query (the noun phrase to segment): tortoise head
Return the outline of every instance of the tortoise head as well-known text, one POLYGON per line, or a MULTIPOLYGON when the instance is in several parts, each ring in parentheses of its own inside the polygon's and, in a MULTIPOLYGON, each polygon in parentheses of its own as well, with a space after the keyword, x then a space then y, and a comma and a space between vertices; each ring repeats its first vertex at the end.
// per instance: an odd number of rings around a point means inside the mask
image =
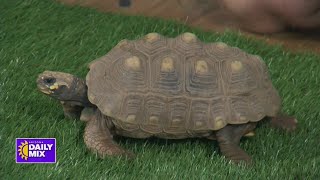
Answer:
POLYGON ((76 92, 74 91, 76 90, 77 78, 74 76, 70 74, 66 73, 49 71, 45 71, 39 75, 37 79, 37 86, 40 91, 45 94, 56 99, 64 101, 65 100, 70 100, 70 97, 73 97, 76 92))

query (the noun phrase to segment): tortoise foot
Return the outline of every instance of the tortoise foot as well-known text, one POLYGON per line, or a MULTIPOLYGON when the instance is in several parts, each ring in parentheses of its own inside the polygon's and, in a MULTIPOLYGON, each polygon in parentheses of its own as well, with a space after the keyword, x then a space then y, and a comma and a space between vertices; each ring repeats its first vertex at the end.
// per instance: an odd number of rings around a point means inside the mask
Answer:
POLYGON ((113 141, 112 139, 107 139, 100 136, 95 136, 92 134, 87 133, 84 137, 85 143, 90 150, 95 153, 97 153, 100 158, 105 158, 108 156, 119 156, 124 157, 130 159, 134 158, 135 156, 133 153, 129 151, 124 149, 114 142, 113 141))
POLYGON ((275 128, 279 128, 285 130, 289 132, 293 131, 297 128, 297 124, 298 122, 296 118, 295 117, 285 116, 279 116, 271 118, 271 126, 275 128))
POLYGON ((130 152, 131 151, 126 150, 115 144, 109 144, 111 145, 106 145, 98 149, 96 149, 96 153, 100 156, 98 157, 104 158, 109 156, 110 157, 114 156, 114 157, 118 156, 127 158, 128 159, 133 159, 135 157, 134 153, 130 152))
POLYGON ((252 158, 243 150, 238 146, 230 145, 226 144, 224 145, 220 145, 221 152, 227 159, 236 164, 242 164, 249 165, 253 164, 252 158))
POLYGON ((250 156, 242 149, 241 149, 239 145, 241 137, 242 137, 253 130, 256 126, 256 123, 246 123, 248 124, 234 125, 228 125, 225 127, 217 131, 216 135, 218 143, 219 143, 220 150, 222 155, 226 157, 227 159, 236 164, 240 164, 251 165, 253 162, 250 156))

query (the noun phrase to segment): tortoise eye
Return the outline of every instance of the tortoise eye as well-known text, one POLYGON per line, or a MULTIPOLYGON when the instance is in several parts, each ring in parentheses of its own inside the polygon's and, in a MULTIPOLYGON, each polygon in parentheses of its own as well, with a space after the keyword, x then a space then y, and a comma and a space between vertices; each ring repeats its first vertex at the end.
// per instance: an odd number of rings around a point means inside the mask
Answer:
POLYGON ((52 84, 56 82, 56 79, 54 78, 46 78, 43 80, 45 84, 52 84))

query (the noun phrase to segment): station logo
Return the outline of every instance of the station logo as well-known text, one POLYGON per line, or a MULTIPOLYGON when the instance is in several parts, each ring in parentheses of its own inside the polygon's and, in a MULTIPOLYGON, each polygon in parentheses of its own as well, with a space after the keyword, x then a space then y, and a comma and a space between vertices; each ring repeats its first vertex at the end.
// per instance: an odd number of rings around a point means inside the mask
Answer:
POLYGON ((54 138, 17 138, 16 141, 16 163, 55 163, 56 161, 56 139, 54 138))

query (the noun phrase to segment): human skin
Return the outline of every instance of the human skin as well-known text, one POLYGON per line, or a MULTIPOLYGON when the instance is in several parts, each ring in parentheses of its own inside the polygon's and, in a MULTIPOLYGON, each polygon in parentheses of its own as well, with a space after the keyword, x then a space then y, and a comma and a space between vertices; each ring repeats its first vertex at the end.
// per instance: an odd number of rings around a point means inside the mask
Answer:
POLYGON ((285 31, 289 29, 301 30, 320 29, 320 0, 151 0, 133 0, 125 7, 120 7, 119 4, 120 0, 57 0, 69 4, 80 4, 84 6, 94 7, 100 10, 110 12, 119 12, 136 15, 137 14, 142 14, 148 16, 154 16, 158 17, 179 19, 194 25, 205 24, 209 25, 213 29, 219 28, 219 26, 224 27, 239 28, 248 31, 258 33, 273 33, 285 31))
POLYGON ((234 18, 237 23, 240 27, 249 31, 260 33, 271 33, 283 31, 289 28, 301 30, 315 29, 320 27, 320 0, 235 0, 219 0, 222 5, 234 18))

